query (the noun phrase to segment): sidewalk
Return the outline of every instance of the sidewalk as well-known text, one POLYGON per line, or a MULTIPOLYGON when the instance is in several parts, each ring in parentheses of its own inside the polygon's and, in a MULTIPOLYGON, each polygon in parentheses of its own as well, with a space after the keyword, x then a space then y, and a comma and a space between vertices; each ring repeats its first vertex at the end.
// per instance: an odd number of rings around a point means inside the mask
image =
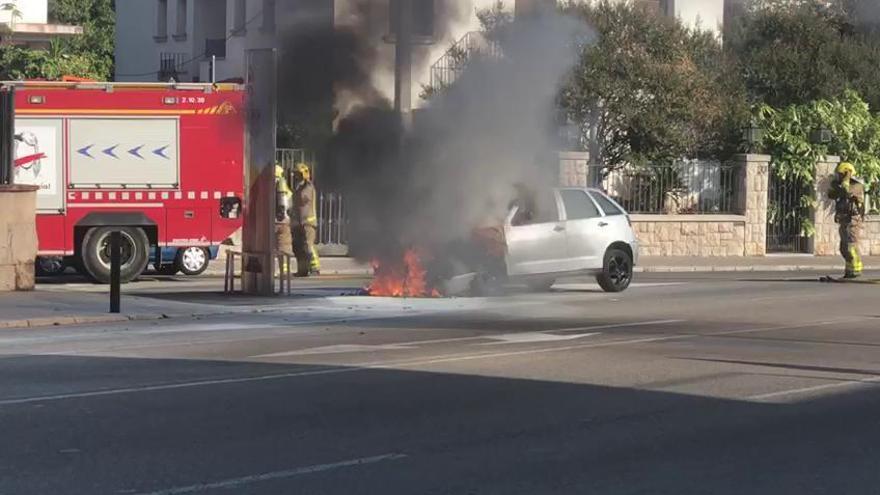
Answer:
MULTIPOLYGON (((194 317, 223 314, 257 313, 304 303, 296 298, 261 298, 237 295, 227 296, 222 294, 222 280, 216 277, 205 277, 205 281, 211 281, 206 288, 182 293, 171 283, 165 288, 167 282, 155 281, 154 293, 126 294, 123 287, 122 308, 124 314, 108 314, 109 302, 106 290, 69 290, 74 286, 67 284, 41 288, 33 292, 0 293, 0 328, 40 327, 88 323, 103 323, 183 317, 194 317)), ((636 271, 647 273, 742 272, 815 272, 819 274, 834 274, 843 272, 843 261, 836 257, 819 257, 796 255, 771 255, 764 257, 702 258, 698 257, 642 257, 636 271)), ((362 277, 372 275, 372 267, 349 258, 328 258, 323 259, 322 276, 311 280, 314 284, 333 285, 332 280, 341 276, 362 277)), ((306 285, 296 292, 298 296, 322 297, 322 291, 306 285)), ((880 269, 880 257, 868 257, 864 259, 866 269, 880 269)), ((348 285, 360 286, 364 280, 355 278, 348 285)))
MULTIPOLYGON (((845 265, 839 256, 817 257, 810 255, 771 254, 763 257, 686 257, 642 256, 635 271, 649 273, 726 272, 791 271, 842 271, 845 265)), ((322 261, 322 275, 334 275, 367 276, 372 275, 371 265, 346 257, 324 257, 322 261)), ((880 257, 864 257, 865 269, 880 269, 880 257)), ((219 263, 214 263, 207 273, 222 275, 224 270, 219 263)))
MULTIPOLYGON (((835 272, 844 270, 844 263, 841 257, 819 257, 808 255, 771 254, 763 257, 719 257, 715 258, 699 257, 678 257, 642 256, 639 265, 635 268, 637 272, 655 273, 700 272, 752 272, 769 271, 773 272, 800 271, 830 271, 835 272)), ((880 269, 880 257, 864 257, 863 262, 866 270, 880 269)))

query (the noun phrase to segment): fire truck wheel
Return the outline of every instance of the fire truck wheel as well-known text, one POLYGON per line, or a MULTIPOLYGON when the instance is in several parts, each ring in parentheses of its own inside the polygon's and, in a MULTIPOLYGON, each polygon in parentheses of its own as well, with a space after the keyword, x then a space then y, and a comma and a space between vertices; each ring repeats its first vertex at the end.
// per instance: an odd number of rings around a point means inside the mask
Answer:
POLYGON ((204 272, 208 266, 210 257, 208 252, 205 248, 199 247, 186 247, 188 248, 178 250, 176 260, 174 266, 185 275, 192 276, 198 275, 204 272))
POLYGON ((87 273, 99 283, 110 283, 110 240, 111 232, 118 229, 121 233, 120 259, 121 257, 120 278, 122 283, 130 282, 139 276, 144 270, 149 260, 148 248, 149 242, 145 232, 141 228, 125 227, 121 228, 113 227, 100 227, 89 230, 83 239, 82 252, 83 265, 87 273))

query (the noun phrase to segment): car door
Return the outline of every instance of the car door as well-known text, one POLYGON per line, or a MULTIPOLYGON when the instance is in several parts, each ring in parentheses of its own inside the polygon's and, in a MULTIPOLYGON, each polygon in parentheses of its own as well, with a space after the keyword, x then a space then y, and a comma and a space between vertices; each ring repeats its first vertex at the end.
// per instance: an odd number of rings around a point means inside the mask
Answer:
POLYGON ((505 239, 507 246, 506 262, 509 275, 514 276, 553 273, 568 271, 568 264, 565 228, 560 216, 559 199, 553 191, 547 191, 538 205, 536 215, 525 221, 517 221, 520 206, 514 206, 509 213, 505 223, 505 239))
POLYGON ((606 246, 610 244, 608 227, 609 223, 593 199, 582 189, 561 189, 559 192, 563 203, 565 219, 567 254, 575 270, 592 270, 601 269, 603 265, 606 246))
POLYGON ((588 190, 588 193, 598 205, 604 214, 604 221, 608 224, 606 228, 609 238, 609 242, 619 241, 630 242, 634 240, 630 221, 624 209, 617 204, 601 191, 595 190, 588 190))

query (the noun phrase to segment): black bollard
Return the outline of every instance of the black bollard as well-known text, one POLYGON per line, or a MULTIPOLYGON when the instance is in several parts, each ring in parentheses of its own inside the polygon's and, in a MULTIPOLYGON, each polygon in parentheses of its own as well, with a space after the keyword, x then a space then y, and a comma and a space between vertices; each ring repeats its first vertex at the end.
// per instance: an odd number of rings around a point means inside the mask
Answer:
POLYGON ((110 313, 120 313, 120 272, 121 256, 120 252, 121 236, 120 231, 112 231, 110 235, 110 263, 111 267, 110 276, 110 313))

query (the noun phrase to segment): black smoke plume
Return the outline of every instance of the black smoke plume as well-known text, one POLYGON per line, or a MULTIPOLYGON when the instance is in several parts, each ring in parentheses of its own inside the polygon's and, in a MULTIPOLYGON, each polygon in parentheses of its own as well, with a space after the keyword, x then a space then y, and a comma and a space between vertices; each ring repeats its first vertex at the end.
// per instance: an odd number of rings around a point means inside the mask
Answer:
POLYGON ((376 52, 371 45, 346 44, 343 40, 355 41, 346 33, 334 32, 329 46, 335 49, 344 45, 347 55, 340 59, 347 70, 342 74, 330 72, 337 108, 339 95, 360 95, 360 104, 338 119, 329 146, 323 177, 344 195, 349 215, 349 245, 352 255, 364 260, 400 258, 402 249, 414 245, 428 248, 436 256, 442 256, 447 246, 469 238, 475 227, 502 223, 517 182, 525 182, 537 189, 554 184, 558 177, 555 119, 559 89, 578 60, 578 44, 593 37, 590 31, 578 21, 548 9, 506 25, 499 35, 502 57, 475 56, 454 84, 436 94, 418 115, 412 128, 406 131, 388 101, 379 98, 369 73, 376 52))

